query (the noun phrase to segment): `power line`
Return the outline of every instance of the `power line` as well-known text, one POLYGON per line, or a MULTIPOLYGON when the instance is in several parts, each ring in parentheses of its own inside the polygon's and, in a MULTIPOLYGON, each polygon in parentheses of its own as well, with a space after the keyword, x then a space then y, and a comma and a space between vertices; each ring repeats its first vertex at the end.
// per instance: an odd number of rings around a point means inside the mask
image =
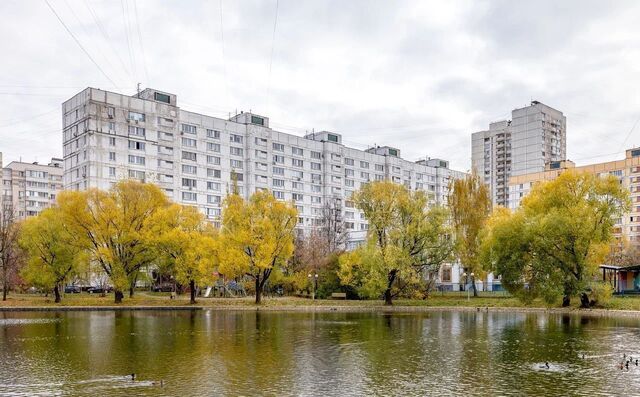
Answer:
POLYGON ((6 124, 0 124, 0 128, 11 126, 17 124, 44 116, 60 110, 60 107, 57 107, 53 109, 44 113, 39 114, 25 118, 17 118, 6 120, 5 119, 6 124))
POLYGON ((125 11, 125 7, 124 0, 121 0, 122 17, 127 44, 131 67, 135 80, 136 76, 136 68, 133 54, 131 48, 128 19, 125 11))
POLYGON ((624 146, 639 122, 640 122, 640 116, 635 122, 625 138, 620 147, 619 151, 620 151, 625 148, 624 147, 624 146))
POLYGON ((118 86, 105 72, 89 53, 82 45, 80 42, 67 26, 49 2, 48 0, 44 0, 47 5, 56 17, 76 43, 99 70, 104 76, 113 86, 118 86))
POLYGON ((149 77, 147 67, 143 41, 142 42, 142 37, 141 33, 137 7, 137 0, 133 0, 137 31, 138 35, 139 42, 141 50, 142 59, 143 67, 147 84, 149 84, 149 77))
POLYGON ((267 83, 266 100, 266 108, 267 112, 269 111, 270 91, 271 82, 272 68, 273 57, 275 44, 275 40, 278 17, 279 0, 276 0, 276 5, 274 23, 272 37, 272 42, 270 58, 269 66, 269 70, 267 83))
POLYGON ((221 45, 221 49, 223 66, 223 74, 225 90, 225 102, 228 103, 229 101, 229 97, 227 77, 227 73, 225 53, 224 36, 223 13, 223 0, 219 0, 220 22, 221 45))

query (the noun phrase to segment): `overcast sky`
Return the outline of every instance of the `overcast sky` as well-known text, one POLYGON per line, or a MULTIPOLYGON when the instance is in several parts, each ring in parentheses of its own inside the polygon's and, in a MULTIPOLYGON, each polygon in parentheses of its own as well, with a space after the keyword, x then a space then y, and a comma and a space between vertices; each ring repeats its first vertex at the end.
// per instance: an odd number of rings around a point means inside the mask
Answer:
POLYGON ((274 129, 301 135, 307 130, 331 130, 342 134, 345 145, 361 148, 376 144, 396 146, 408 160, 434 156, 450 160, 453 168, 467 170, 470 166, 470 133, 488 128, 488 122, 509 118, 512 108, 526 106, 533 98, 560 110, 568 117, 568 157, 581 165, 624 157, 624 149, 640 143, 640 127, 633 129, 640 116, 640 2, 634 1, 325 1, 283 0, 247 1, 47 0, 54 12, 44 0, 0 1, 0 148, 5 160, 43 161, 62 154, 60 104, 87 85, 134 95, 136 83, 177 94, 179 107, 224 118, 237 109, 269 116, 274 129))

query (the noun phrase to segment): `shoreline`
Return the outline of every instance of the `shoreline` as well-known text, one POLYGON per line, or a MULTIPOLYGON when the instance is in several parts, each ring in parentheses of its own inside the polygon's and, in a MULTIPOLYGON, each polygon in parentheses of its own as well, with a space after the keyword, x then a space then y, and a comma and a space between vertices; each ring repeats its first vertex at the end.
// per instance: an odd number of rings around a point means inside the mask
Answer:
POLYGON ((498 313, 534 313, 557 314, 596 317, 635 317, 640 318, 640 310, 599 309, 556 308, 534 307, 491 307, 469 306, 417 306, 399 305, 395 306, 373 305, 359 305, 355 304, 345 305, 331 305, 327 304, 317 305, 265 305, 261 306, 241 305, 205 305, 197 304, 192 306, 164 305, 117 306, 111 305, 63 306, 0 306, 0 313, 33 312, 111 311, 239 311, 248 312, 252 311, 275 312, 293 312, 308 313, 312 312, 333 313, 370 313, 374 312, 381 313, 421 313, 450 311, 487 313, 491 312, 498 313))

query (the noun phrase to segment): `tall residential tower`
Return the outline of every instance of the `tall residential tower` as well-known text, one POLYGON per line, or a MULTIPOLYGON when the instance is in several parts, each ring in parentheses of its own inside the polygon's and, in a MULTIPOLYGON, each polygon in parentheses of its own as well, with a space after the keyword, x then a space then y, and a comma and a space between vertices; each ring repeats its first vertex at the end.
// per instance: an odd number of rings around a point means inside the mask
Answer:
POLYGON ((472 133, 472 167, 490 187, 493 205, 507 206, 509 202, 509 177, 514 176, 544 171, 548 163, 566 160, 566 118, 562 112, 536 101, 532 101, 530 106, 513 110, 511 120, 500 121, 491 123, 488 130, 472 133))

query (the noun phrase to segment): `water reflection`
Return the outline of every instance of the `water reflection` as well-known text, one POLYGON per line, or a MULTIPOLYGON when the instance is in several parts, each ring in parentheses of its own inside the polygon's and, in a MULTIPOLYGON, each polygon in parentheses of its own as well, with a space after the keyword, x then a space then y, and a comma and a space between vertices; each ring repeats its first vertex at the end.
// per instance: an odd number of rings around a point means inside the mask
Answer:
POLYGON ((209 311, 124 311, 112 312, 0 313, 0 395, 92 394, 121 396, 140 395, 414 395, 582 395, 638 394, 640 367, 630 366, 628 372, 617 367, 624 353, 640 358, 640 332, 637 319, 628 318, 601 318, 530 313, 471 312, 393 313, 296 313, 209 311), (138 380, 132 383, 127 374, 137 373, 138 380), (159 379, 164 381, 164 388, 157 387, 159 379))

